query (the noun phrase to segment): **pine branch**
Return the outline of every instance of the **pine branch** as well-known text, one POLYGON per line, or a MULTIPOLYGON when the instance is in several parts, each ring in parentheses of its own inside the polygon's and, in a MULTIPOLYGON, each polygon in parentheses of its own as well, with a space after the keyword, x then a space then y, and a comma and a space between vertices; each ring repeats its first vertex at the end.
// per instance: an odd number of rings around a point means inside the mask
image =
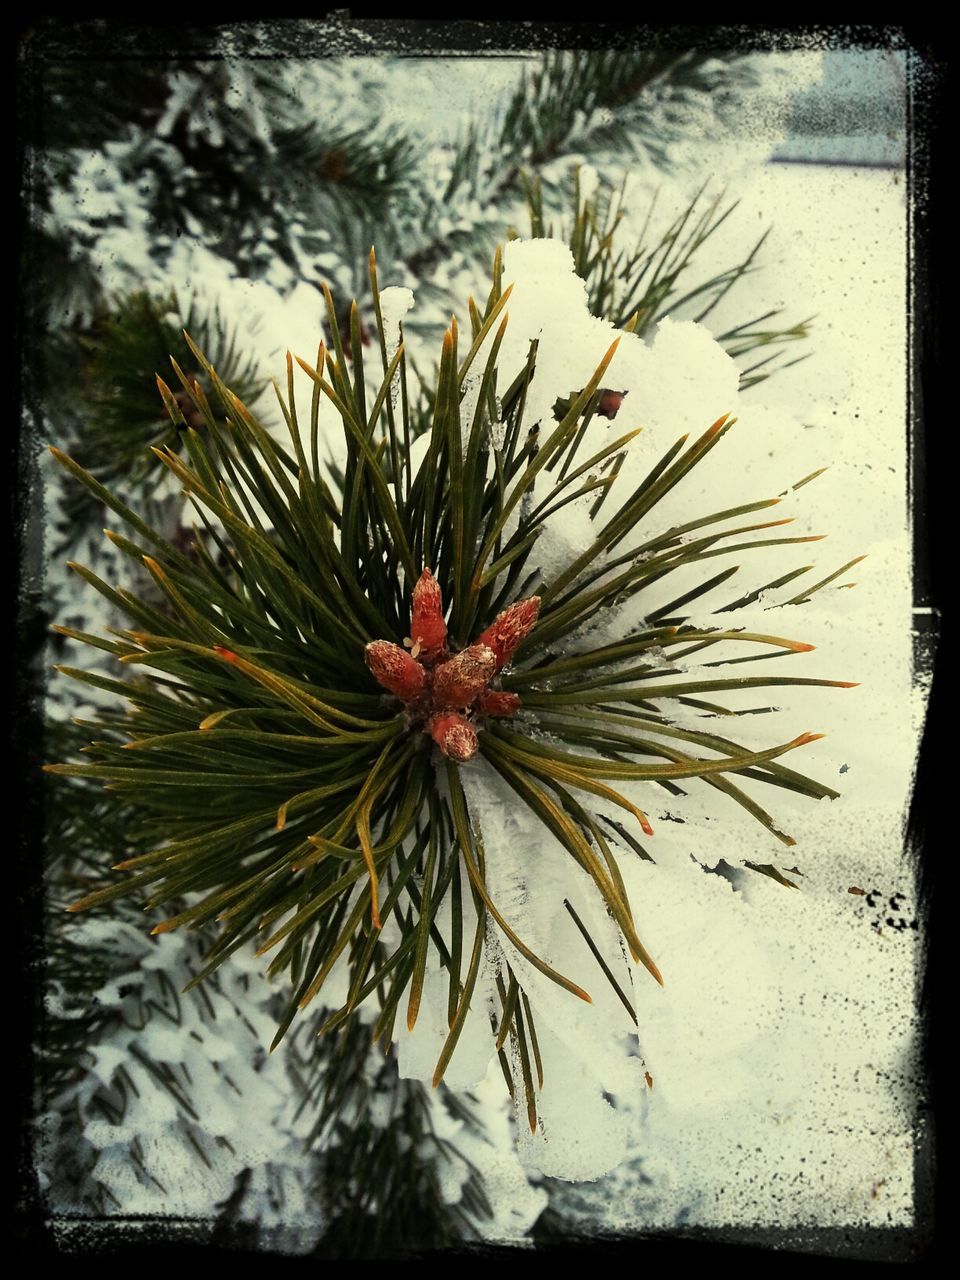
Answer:
MULTIPOLYGON (((158 943, 142 933, 140 913, 131 901, 116 904, 108 919, 92 929, 63 916, 65 904, 88 883, 105 857, 121 858, 138 847, 139 817, 137 806, 117 801, 86 781, 76 780, 48 795, 45 852, 49 887, 47 937, 48 986, 37 1059, 38 1166, 46 1180, 49 1209, 55 1216, 85 1214, 101 1217, 119 1213, 213 1214, 215 1205, 207 1190, 230 1180, 248 1157, 244 1143, 231 1143, 229 1118, 210 1106, 210 1091, 247 1099, 261 1109, 277 1102, 269 1088, 260 1090, 254 1062, 263 1055, 248 1018, 263 1016, 258 1006, 272 999, 268 989, 250 999, 246 1013, 237 1007, 237 975, 224 972, 202 992, 182 996, 170 971, 189 958, 189 947, 173 946, 165 964, 157 964, 158 943), (223 1052, 225 1035, 236 1049, 230 1056, 223 1052)), ((64 751, 83 742, 84 732, 74 725, 50 723, 46 735, 64 751)))
POLYGON ((336 1035, 317 1037, 315 1026, 296 1037, 289 1050, 302 1112, 314 1118, 306 1140, 314 1159, 312 1188, 325 1225, 316 1251, 322 1258, 398 1258, 426 1249, 446 1248, 483 1238, 482 1224, 492 1213, 480 1172, 462 1149, 463 1140, 438 1133, 438 1112, 445 1112, 444 1129, 451 1118, 476 1139, 484 1130, 469 1097, 459 1097, 444 1089, 436 1096, 420 1082, 399 1078, 395 1057, 371 1046, 369 1026, 353 1021, 336 1035), (451 1194, 451 1179, 461 1182, 459 1197, 451 1194))
MULTIPOLYGON (((439 1084, 457 1044, 482 964, 488 930, 545 977, 583 1000, 587 991, 530 947, 490 894, 484 840, 459 775, 478 752, 589 878, 636 961, 661 978, 634 924, 615 849, 578 795, 621 809, 649 835, 650 821, 622 786, 697 780, 737 801, 778 840, 792 841, 733 780, 740 773, 813 796, 829 794, 819 783, 783 766, 781 757, 820 736, 806 733, 760 750, 686 730, 673 711, 704 693, 787 686, 847 686, 834 680, 724 672, 685 680, 687 654, 708 647, 713 668, 768 652, 790 657, 812 647, 789 637, 692 625, 677 603, 669 624, 650 617, 613 647, 591 647, 586 626, 677 570, 694 565, 714 575, 713 557, 809 540, 750 536, 780 523, 751 518, 776 498, 690 518, 663 531, 658 507, 731 430, 725 415, 692 442, 677 440, 639 484, 592 508, 593 542, 543 581, 533 554, 536 538, 568 498, 595 491, 590 472, 616 461, 635 432, 581 453, 617 343, 534 444, 523 419, 537 352, 510 388, 496 385, 506 303, 499 255, 485 313, 474 312, 469 349, 453 322, 442 345, 425 458, 416 473, 405 461, 411 438, 402 347, 392 354, 378 324, 380 359, 364 357, 354 311, 352 361, 347 361, 329 292, 326 301, 334 350, 303 366, 315 388, 308 437, 317 436, 318 393, 335 405, 348 447, 342 487, 332 492, 307 453, 290 360, 283 409, 293 451, 276 442, 191 341, 191 351, 220 401, 215 414, 187 377, 181 384, 205 423, 184 433, 184 453, 156 452, 195 504, 224 526, 225 535, 198 534, 198 555, 189 558, 64 454, 58 459, 129 524, 135 537, 117 545, 149 570, 162 604, 87 579, 133 620, 109 645, 119 666, 143 672, 129 683, 70 673, 124 695, 137 711, 125 721, 104 720, 83 761, 48 766, 66 777, 97 778, 140 811, 154 847, 114 867, 123 875, 72 905, 83 910, 133 894, 173 911, 153 933, 220 924, 196 985, 253 938, 291 982, 276 1044, 344 956, 349 972, 348 998, 322 1025, 326 1033, 354 1024, 362 1001, 375 996, 381 1010, 374 1032, 387 1045, 404 1001, 409 1028, 416 1023, 426 955, 432 949, 447 976, 449 1031, 433 1080, 439 1084), (447 934, 439 931, 437 911, 446 899, 455 912, 447 934), (476 376, 471 413, 462 413, 470 373, 476 376)), ((539 1055, 533 1009, 519 975, 511 974, 492 1031, 502 1050, 509 1035, 514 1065, 502 1059, 511 1089, 535 1129, 539 1055)), ((376 267, 371 257, 371 285, 380 315, 376 267)))
MULTIPOLYGON (((743 55, 666 51, 548 52, 535 72, 525 75, 504 111, 502 125, 470 126, 455 152, 451 175, 441 198, 423 221, 432 227, 440 216, 450 217, 451 205, 464 205, 472 201, 495 206, 520 193, 524 171, 541 176, 543 168, 564 155, 618 152, 630 156, 648 150, 660 164, 665 160, 663 135, 676 136, 683 131, 683 105, 692 97, 716 93, 745 73, 743 55), (670 100, 674 112, 669 129, 664 129, 663 101, 670 100), (632 108, 628 119, 622 118, 627 107, 632 108)), ((465 248, 466 235, 445 233, 426 242, 406 258, 406 268, 416 276, 427 275, 440 259, 465 248)))
MULTIPOLYGON (((74 447, 103 483, 122 479, 135 485, 157 469, 149 448, 176 444, 177 436, 151 385, 173 356, 191 381, 206 382, 206 395, 214 389, 196 363, 182 334, 185 329, 199 335, 219 373, 244 390, 240 393, 254 405, 263 394, 264 382, 255 359, 238 350, 236 332, 216 309, 203 313, 193 299, 184 307, 174 293, 156 298, 140 291, 119 300, 111 312, 103 317, 90 335, 80 335, 77 340, 85 355, 84 386, 77 408, 82 433, 74 447)), ((203 426, 203 416, 182 389, 174 396, 181 420, 171 424, 182 428, 203 426)))
MULTIPOLYGON (((315 277, 314 257, 329 251, 329 243, 360 220, 369 229, 359 237, 365 253, 375 226, 384 229, 403 212, 406 191, 421 177, 417 143, 397 130, 381 127, 372 104, 368 128, 338 122, 343 81, 358 75, 345 65, 338 75, 319 68, 306 75, 281 62, 228 60, 172 67, 149 66, 132 78, 121 63, 58 63, 51 68, 37 140, 44 162, 36 168, 38 207, 52 212, 63 189, 78 181, 82 190, 91 181, 99 190, 106 174, 101 156, 107 155, 114 186, 128 185, 130 200, 118 200, 112 218, 129 217, 131 205, 142 204, 149 213, 150 253, 162 261, 171 244, 184 235, 200 237, 248 276, 275 274, 278 260, 286 264, 292 280, 315 277), (311 107, 318 99, 329 106, 321 124, 311 107), (91 100, 90 77, 100 93, 91 100)), ((89 229, 95 239, 110 228, 101 211, 89 229)), ((144 227, 136 221, 128 230, 142 236, 144 227)))
MULTIPOLYGON (((522 174, 532 237, 557 234, 569 243, 578 275, 586 282, 591 313, 644 336, 665 315, 681 319, 687 314, 701 324, 740 281, 760 267, 756 260, 768 233, 764 233, 742 261, 695 283, 690 277, 708 240, 737 208, 737 202, 724 204, 724 191, 708 199, 701 188, 654 243, 645 239, 656 196, 648 210, 643 232, 632 249, 624 247, 622 231, 626 214, 623 194, 602 183, 589 198, 581 194, 579 166, 572 173, 572 200, 567 201, 568 231, 562 223, 557 233, 546 213, 542 181, 522 174)), ((763 327, 765 322, 775 322, 782 313, 775 310, 729 329, 716 338, 735 360, 766 348, 766 357, 744 367, 741 388, 755 385, 806 356, 784 361, 782 349, 808 337, 811 319, 783 327, 763 327)))

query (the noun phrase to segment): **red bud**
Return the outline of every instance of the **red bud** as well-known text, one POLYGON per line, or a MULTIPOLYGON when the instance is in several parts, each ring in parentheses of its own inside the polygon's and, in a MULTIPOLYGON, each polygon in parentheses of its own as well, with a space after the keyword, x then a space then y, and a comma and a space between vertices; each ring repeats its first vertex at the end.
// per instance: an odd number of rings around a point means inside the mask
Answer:
POLYGON ((415 656, 429 661, 440 656, 444 652, 447 633, 447 627, 442 615, 442 597, 440 589, 429 568, 425 568, 412 591, 411 636, 415 656))
POLYGON ((478 739, 473 726, 461 715, 454 712, 442 714, 432 717, 425 727, 446 757, 459 762, 466 762, 476 755, 478 748, 478 739))
POLYGON ((475 645, 485 645, 494 651, 498 669, 504 665, 536 623, 540 606, 540 597, 535 596, 516 602, 500 613, 489 628, 476 639, 475 645))
POLYGON ((476 701, 476 709, 480 714, 490 717, 508 717, 514 715, 520 704, 520 698, 516 693, 501 691, 493 691, 489 690, 476 701))
POLYGON ((615 418, 621 406, 626 393, 608 389, 601 389, 596 411, 597 415, 611 420, 615 418))
POLYGON ((182 389, 172 394, 172 398, 176 403, 189 427, 198 430, 206 423, 203 415, 187 392, 182 389))
POLYGON ((478 643, 468 647, 435 668, 433 675, 433 705, 439 709, 467 707, 482 693, 496 669, 497 664, 494 652, 485 645, 478 643))
POLYGON ((365 656, 368 667, 378 682, 396 696, 406 702, 416 699, 424 689, 425 671, 404 649, 386 640, 375 640, 366 645, 365 656))

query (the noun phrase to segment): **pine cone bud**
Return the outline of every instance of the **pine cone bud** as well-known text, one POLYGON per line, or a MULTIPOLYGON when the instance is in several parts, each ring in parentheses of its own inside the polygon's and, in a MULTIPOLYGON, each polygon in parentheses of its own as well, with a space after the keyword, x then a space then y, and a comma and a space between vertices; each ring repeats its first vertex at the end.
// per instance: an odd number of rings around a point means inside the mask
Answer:
POLYGON ((539 613, 540 601, 538 595, 516 602, 500 613, 492 624, 474 641, 475 645, 485 645, 494 651, 496 658, 497 670, 508 661, 521 642, 532 629, 536 622, 539 613))
POLYGON ((520 706, 520 697, 515 693, 503 691, 487 690, 475 703, 476 709, 482 715, 490 717, 511 717, 520 706))
POLYGON ((496 669, 496 657, 491 648, 476 642, 436 667, 433 674, 433 704, 438 708, 459 708, 469 706, 483 691, 496 669))
POLYGON ((455 713, 441 713, 428 721, 426 728, 445 756, 459 762, 466 762, 476 755, 478 748, 478 739, 473 727, 462 715, 455 713))
POLYGON ((179 408, 188 426, 196 430, 202 429, 205 425, 205 418, 185 389, 180 389, 171 396, 179 408))
POLYGON ((412 591, 411 636, 415 656, 429 661, 441 655, 445 648, 447 627, 442 615, 442 598, 440 589, 429 568, 425 568, 412 591))
POLYGON ((365 647, 365 659, 370 670, 379 684, 405 702, 410 702, 417 698, 423 690, 426 676, 424 669, 402 647, 385 640, 374 640, 365 647))
POLYGON ((597 415, 610 420, 615 418, 621 406, 626 393, 605 388, 601 390, 596 411, 597 415))

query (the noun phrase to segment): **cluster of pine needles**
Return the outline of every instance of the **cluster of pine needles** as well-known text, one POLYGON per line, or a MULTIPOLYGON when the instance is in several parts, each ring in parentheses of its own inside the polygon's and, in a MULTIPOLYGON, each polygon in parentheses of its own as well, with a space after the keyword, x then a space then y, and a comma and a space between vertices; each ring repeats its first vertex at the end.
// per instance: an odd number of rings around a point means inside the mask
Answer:
MULTIPOLYGON (((761 751, 673 722, 671 703, 719 710, 702 695, 777 685, 837 685, 839 681, 732 674, 679 679, 663 661, 728 643, 740 652, 798 652, 812 647, 783 637, 691 625, 684 609, 730 574, 711 570, 715 555, 806 539, 749 537, 768 524, 728 524, 772 505, 776 498, 691 518, 637 545, 637 530, 733 426, 721 417, 697 439, 674 441, 635 488, 618 493, 617 477, 632 430, 582 459, 581 442, 598 407, 614 343, 583 390, 535 434, 524 414, 537 348, 510 386, 498 385, 498 355, 508 319, 499 252, 486 307, 470 304, 469 342, 452 322, 443 339, 423 462, 412 466, 413 418, 404 345, 388 348, 373 253, 369 271, 381 366, 368 384, 358 308, 351 309, 349 360, 328 292, 330 350, 321 345, 314 365, 298 361, 313 382, 309 411, 295 404, 293 359, 288 355, 286 395, 276 389, 291 444, 285 448, 222 381, 198 347, 190 350, 220 403, 215 410, 198 381, 173 362, 182 390, 158 385, 180 440, 156 451, 198 513, 192 545, 175 546, 76 462, 54 448, 57 459, 127 526, 106 536, 152 575, 156 592, 148 599, 72 567, 131 621, 110 639, 61 627, 62 632, 108 652, 121 664, 115 678, 71 668, 61 670, 127 700, 128 710, 98 715, 83 763, 49 765, 50 772, 99 780, 142 814, 154 847, 113 867, 121 875, 70 907, 79 911, 134 893, 149 911, 174 910, 153 931, 220 925, 194 986, 241 946, 273 953, 269 974, 289 973, 290 992, 274 1045, 342 961, 348 968, 348 996, 322 1023, 323 1032, 354 1024, 362 1002, 375 1000, 372 1035, 388 1049, 398 1014, 415 1026, 432 947, 446 976, 448 1029, 433 1079, 442 1080, 473 1000, 490 931, 575 998, 590 995, 527 945, 488 891, 483 834, 472 818, 459 771, 479 766, 448 758, 375 681, 363 657, 371 640, 408 640, 412 588, 429 566, 446 604, 450 653, 460 651, 514 601, 539 596, 539 618, 498 677, 498 688, 519 698, 519 713, 478 723, 479 753, 592 880, 634 959, 661 978, 635 927, 618 859, 650 856, 638 836, 651 833, 646 815, 611 784, 644 782, 677 795, 679 781, 697 778, 740 803, 780 841, 793 842, 733 779, 745 777, 817 799, 837 793, 781 763, 780 757, 814 739, 809 733, 761 751), (611 644, 590 648, 585 625, 693 561, 705 565, 704 580, 611 644), (533 549, 551 515, 589 493, 595 538, 561 573, 544 582, 533 549), (336 406, 348 446, 341 486, 322 465, 321 396, 336 406), (462 416, 465 382, 487 346, 473 416, 462 416), (548 497, 531 500, 538 476, 548 481, 548 497)), ((495 978, 501 1006, 490 1025, 508 1086, 524 1102, 533 1129, 543 1072, 531 1002, 508 961, 495 978)), ((600 966, 635 1021, 633 1006, 570 907, 600 966)))

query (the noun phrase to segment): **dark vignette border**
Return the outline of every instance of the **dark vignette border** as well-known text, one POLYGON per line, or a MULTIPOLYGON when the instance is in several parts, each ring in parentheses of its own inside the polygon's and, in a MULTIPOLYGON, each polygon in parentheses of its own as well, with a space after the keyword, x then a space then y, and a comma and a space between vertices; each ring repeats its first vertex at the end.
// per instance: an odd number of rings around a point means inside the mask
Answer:
MULTIPOLYGON (((942 393, 946 242, 946 121, 952 86, 945 35, 937 27, 810 24, 769 29, 747 24, 712 26, 482 20, 366 19, 341 10, 305 21, 294 17, 246 18, 232 15, 200 24, 128 24, 98 18, 66 22, 40 16, 17 33, 17 161, 21 192, 29 190, 28 148, 41 126, 44 65, 60 59, 189 62, 222 56, 217 44, 229 31, 231 55, 249 58, 369 56, 372 52, 405 56, 456 55, 486 56, 546 48, 694 47, 748 50, 895 48, 910 52, 909 174, 911 205, 908 355, 910 378, 909 481, 914 543, 915 671, 934 680, 906 834, 908 855, 918 860, 927 942, 919 999, 923 1018, 923 1061, 916 1155, 917 1222, 914 1229, 681 1230, 621 1238, 534 1238, 536 1257, 614 1261, 759 1264, 807 1263, 830 1269, 849 1261, 931 1262, 936 1252, 935 1220, 943 1221, 938 1191, 935 1118, 941 1117, 943 1028, 940 1018, 943 887, 933 854, 936 800, 943 797, 943 760, 937 748, 946 727, 942 688, 948 635, 944 578, 947 496, 937 491, 948 475, 937 411, 942 393)), ((11 521, 16 665, 12 693, 13 794, 17 797, 17 888, 12 905, 18 930, 19 971, 15 977, 18 1142, 15 1249, 23 1256, 89 1256, 180 1260, 196 1254, 206 1259, 280 1255, 197 1224, 158 1219, 79 1223, 68 1244, 56 1245, 39 1193, 31 1157, 32 1047, 39 1022, 43 973, 42 894, 36 851, 42 845, 43 807, 41 701, 44 677, 40 658, 50 620, 43 605, 42 506, 31 439, 39 427, 35 327, 31 314, 31 252, 24 199, 17 224, 19 294, 14 319, 13 420, 28 428, 24 442, 12 431, 11 521)), ((507 1262, 529 1256, 529 1250, 484 1247, 410 1256, 402 1260, 507 1262)), ((315 1267, 317 1255, 283 1261, 315 1267)))

